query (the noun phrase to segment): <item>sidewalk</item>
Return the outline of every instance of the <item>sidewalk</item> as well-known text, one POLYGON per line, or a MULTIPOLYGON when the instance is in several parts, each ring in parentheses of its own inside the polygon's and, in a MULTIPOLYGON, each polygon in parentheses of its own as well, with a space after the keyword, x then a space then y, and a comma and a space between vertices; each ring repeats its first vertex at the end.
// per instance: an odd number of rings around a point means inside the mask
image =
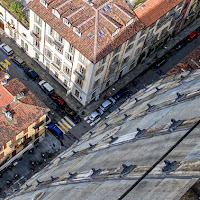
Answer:
POLYGON ((59 141, 50 133, 47 132, 45 137, 44 140, 39 143, 32 149, 28 151, 20 158, 15 161, 13 165, 11 165, 6 169, 2 172, 0 174, 0 198, 5 196, 17 189, 29 178, 33 175, 39 170, 44 167, 44 165, 48 164, 52 158, 56 156, 59 151, 60 154, 61 145, 59 141))
POLYGON ((14 53, 20 57, 26 62, 27 66, 29 66, 35 70, 40 76, 41 79, 44 79, 52 85, 55 89, 58 94, 64 98, 69 106, 80 114, 80 116, 84 117, 88 115, 100 105, 104 101, 105 101, 104 97, 110 92, 112 91, 112 88, 114 88, 116 92, 132 81, 134 79, 152 64, 155 62, 155 55, 158 59, 172 48, 180 41, 187 36, 190 32, 194 30, 200 26, 200 18, 197 18, 194 22, 187 27, 181 32, 165 44, 166 47, 167 45, 167 49, 161 49, 158 51, 153 53, 150 57, 146 58, 144 62, 143 63, 138 65, 131 71, 124 76, 112 85, 100 95, 100 99, 97 101, 92 101, 89 105, 83 106, 72 96, 70 95, 66 95, 67 90, 63 87, 49 74, 33 59, 28 56, 22 49, 18 47, 14 41, 14 40, 4 35, 1 36, 1 40, 7 44, 13 49, 14 53))

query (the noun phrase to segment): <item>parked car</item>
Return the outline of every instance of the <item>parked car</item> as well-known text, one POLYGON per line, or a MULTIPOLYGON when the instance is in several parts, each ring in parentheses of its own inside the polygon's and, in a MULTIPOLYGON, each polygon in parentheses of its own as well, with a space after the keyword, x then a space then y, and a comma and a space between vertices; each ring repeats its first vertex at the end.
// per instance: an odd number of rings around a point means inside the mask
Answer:
POLYGON ((165 56, 162 57, 157 61, 154 63, 154 65, 157 69, 158 68, 165 64, 168 60, 169 59, 165 56))
POLYGON ((7 44, 3 43, 0 45, 0 49, 4 52, 9 56, 13 54, 13 51, 7 44))
POLYGON ((44 80, 43 80, 38 83, 39 85, 46 94, 50 95, 54 93, 54 88, 48 83, 44 80))
POLYGON ((27 75, 27 76, 33 80, 36 80, 40 77, 38 75, 34 70, 29 68, 25 68, 24 71, 27 75))
POLYGON ((81 118, 80 117, 76 112, 71 109, 71 111, 67 112, 67 116, 76 124, 80 122, 81 122, 81 118))
POLYGON ((90 122, 93 122, 102 116, 104 112, 99 108, 97 108, 89 117, 90 122))
POLYGON ((112 107, 113 103, 109 100, 104 101, 101 105, 100 108, 103 112, 104 112, 108 110, 108 109, 112 107))
POLYGON ((25 66, 25 62, 19 57, 18 56, 15 56, 11 57, 11 60, 17 64, 17 65, 21 67, 25 66))
POLYGON ((176 51, 177 50, 180 50, 181 49, 185 46, 187 45, 187 41, 185 39, 181 41, 175 46, 176 51))
POLYGON ((100 116, 99 112, 95 111, 89 116, 90 123, 91 122, 93 122, 99 118, 100 118, 100 116))
POLYGON ((194 41, 192 40, 199 36, 199 32, 198 31, 194 31, 190 33, 186 38, 189 42, 194 41))
POLYGON ((63 137, 63 133, 60 129, 56 124, 52 122, 53 123, 51 123, 47 126, 50 131, 59 139, 61 139, 63 137))
POLYGON ((57 94, 55 93, 54 93, 50 95, 50 97, 58 106, 62 108, 65 107, 66 103, 64 99, 57 94))
POLYGON ((130 91, 126 88, 122 88, 124 89, 120 89, 114 96, 115 99, 118 100, 122 98, 128 94, 129 92, 130 91))

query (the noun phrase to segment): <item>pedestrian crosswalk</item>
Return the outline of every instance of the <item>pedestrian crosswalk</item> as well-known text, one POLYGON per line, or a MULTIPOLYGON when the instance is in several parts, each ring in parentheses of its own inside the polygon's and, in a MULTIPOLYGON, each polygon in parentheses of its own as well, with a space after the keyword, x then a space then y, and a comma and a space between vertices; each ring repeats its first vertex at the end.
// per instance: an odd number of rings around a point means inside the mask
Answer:
POLYGON ((8 69, 8 67, 11 63, 6 59, 5 58, 4 62, 0 62, 0 70, 1 70, 5 69, 3 68, 8 69))
POLYGON ((69 119, 69 117, 65 116, 60 120, 58 122, 58 126, 62 131, 65 135, 68 131, 69 133, 69 130, 73 128, 74 125, 75 127, 75 125, 72 120, 69 119))

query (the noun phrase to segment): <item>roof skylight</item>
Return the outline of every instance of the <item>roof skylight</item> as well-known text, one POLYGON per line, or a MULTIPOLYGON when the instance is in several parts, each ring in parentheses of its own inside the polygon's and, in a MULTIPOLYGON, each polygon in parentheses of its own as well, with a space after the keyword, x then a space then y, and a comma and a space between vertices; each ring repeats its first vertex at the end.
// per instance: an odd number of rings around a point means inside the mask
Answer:
POLYGON ((90 40, 94 34, 93 33, 91 33, 88 35, 87 36, 90 40))
POLYGON ((109 8, 107 9, 110 10, 112 9, 109 4, 105 7, 109 8))
POLYGON ((101 36, 105 35, 104 34, 101 30, 98 31, 100 35, 101 36))
POLYGON ((105 13, 109 12, 106 10, 107 9, 103 7, 102 9, 104 12, 105 13))

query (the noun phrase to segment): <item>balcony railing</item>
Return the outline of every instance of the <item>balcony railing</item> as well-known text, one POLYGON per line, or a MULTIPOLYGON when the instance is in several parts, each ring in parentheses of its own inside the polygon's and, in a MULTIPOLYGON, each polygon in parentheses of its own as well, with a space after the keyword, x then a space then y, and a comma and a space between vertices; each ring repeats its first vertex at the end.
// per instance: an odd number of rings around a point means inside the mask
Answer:
POLYGON ((31 31, 31 35, 34 39, 41 40, 41 38, 40 34, 38 34, 33 31, 31 31))
POLYGON ((64 47, 63 46, 63 45, 59 40, 55 39, 53 42, 54 44, 60 48, 64 47))
POLYGON ((74 74, 77 75, 79 75, 77 76, 83 80, 85 79, 85 70, 84 73, 79 72, 77 69, 75 71, 74 69, 74 74))

